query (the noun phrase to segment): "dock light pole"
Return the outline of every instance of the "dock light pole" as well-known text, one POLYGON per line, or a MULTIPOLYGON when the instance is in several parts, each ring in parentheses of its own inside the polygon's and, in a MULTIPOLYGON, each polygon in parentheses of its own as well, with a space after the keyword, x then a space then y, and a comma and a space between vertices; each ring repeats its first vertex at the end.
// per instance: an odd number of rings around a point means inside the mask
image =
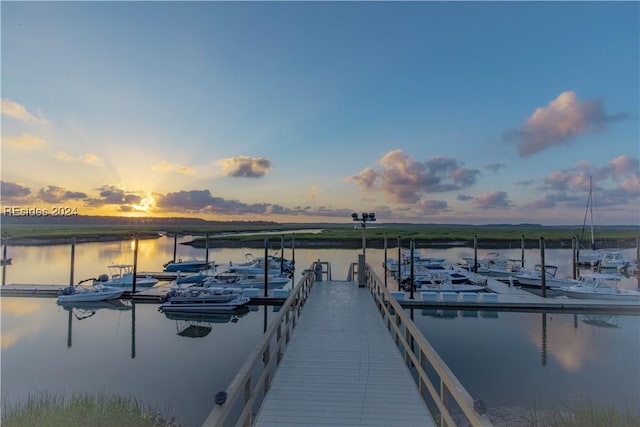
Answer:
POLYGON ((358 277, 359 287, 365 287, 365 278, 366 252, 366 223, 376 221, 375 213, 371 212, 369 213, 365 212, 358 216, 358 213, 351 213, 352 221, 361 223, 362 231, 362 254, 359 258, 358 277))

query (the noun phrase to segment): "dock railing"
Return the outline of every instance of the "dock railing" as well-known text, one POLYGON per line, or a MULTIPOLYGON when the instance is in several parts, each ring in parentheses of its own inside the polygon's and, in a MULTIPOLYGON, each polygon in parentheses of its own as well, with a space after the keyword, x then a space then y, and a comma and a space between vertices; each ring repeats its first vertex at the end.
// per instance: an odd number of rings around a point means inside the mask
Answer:
POLYGON ((249 355, 240 369, 225 391, 217 394, 214 407, 204 422, 202 427, 242 426, 249 427, 254 423, 254 419, 271 384, 276 370, 282 359, 285 350, 291 338, 293 331, 296 326, 303 307, 315 281, 315 277, 312 264, 310 269, 304 271, 303 276, 278 311, 278 316, 273 320, 260 341, 249 355))
POLYGON ((484 427, 493 426, 486 413, 486 406, 480 401, 474 400, 413 323, 393 296, 367 264, 366 273, 366 283, 371 292, 389 331, 404 357, 405 362, 410 369, 419 389, 420 394, 434 418, 442 426, 470 425, 476 427, 484 427))

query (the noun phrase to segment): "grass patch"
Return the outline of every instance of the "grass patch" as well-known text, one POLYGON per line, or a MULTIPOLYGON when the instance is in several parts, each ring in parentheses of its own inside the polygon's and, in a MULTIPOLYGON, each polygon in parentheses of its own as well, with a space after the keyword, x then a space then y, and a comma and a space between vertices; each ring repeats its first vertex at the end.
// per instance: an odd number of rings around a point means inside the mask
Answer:
POLYGON ((587 398, 581 401, 573 411, 562 410, 554 407, 544 410, 537 410, 530 412, 528 419, 528 424, 532 427, 636 427, 640 426, 640 413, 636 410, 626 409, 622 411, 610 404, 608 405, 596 404, 591 399, 587 398))
POLYGON ((179 426, 171 419, 167 420, 151 408, 143 405, 135 399, 118 396, 110 396, 102 394, 96 396, 85 394, 73 395, 70 399, 66 399, 61 395, 45 393, 37 396, 30 395, 25 402, 9 407, 3 403, 1 423, 3 427, 105 427, 121 426, 142 427, 160 427, 179 426))

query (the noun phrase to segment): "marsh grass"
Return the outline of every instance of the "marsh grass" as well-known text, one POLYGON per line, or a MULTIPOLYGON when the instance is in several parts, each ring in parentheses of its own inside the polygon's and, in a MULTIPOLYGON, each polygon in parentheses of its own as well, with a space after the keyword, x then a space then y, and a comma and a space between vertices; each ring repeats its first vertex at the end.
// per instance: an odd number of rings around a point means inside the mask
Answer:
POLYGON ((167 427, 180 426, 171 419, 167 420, 151 408, 143 405, 135 399, 118 396, 81 394, 73 396, 69 399, 65 399, 63 395, 46 393, 36 396, 30 395, 25 402, 10 407, 3 403, 1 423, 3 427, 105 427, 121 426, 142 427, 167 427))
POLYGON ((632 410, 628 408, 624 410, 620 410, 612 405, 595 404, 590 398, 584 398, 576 407, 573 411, 556 407, 551 407, 544 410, 535 410, 530 412, 528 418, 528 425, 532 427, 635 427, 640 426, 640 412, 637 410, 632 410))

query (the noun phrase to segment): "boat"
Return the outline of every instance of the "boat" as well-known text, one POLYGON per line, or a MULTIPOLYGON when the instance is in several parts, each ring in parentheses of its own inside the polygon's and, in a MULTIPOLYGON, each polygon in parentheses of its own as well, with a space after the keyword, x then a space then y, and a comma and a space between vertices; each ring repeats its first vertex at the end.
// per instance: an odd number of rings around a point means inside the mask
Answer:
MULTIPOLYGON (((432 283, 449 282, 453 284, 462 284, 471 282, 471 277, 466 273, 450 268, 448 269, 444 268, 422 269, 414 269, 414 283, 432 283)), ((407 281, 410 277, 411 272, 404 269, 402 271, 402 277, 401 281, 407 281)))
POLYGON ((423 284, 419 287, 415 288, 417 292, 478 292, 486 290, 485 286, 472 284, 456 284, 448 282, 443 282, 438 284, 437 283, 431 284, 423 284))
POLYGON ((518 259, 507 258, 503 255, 497 252, 489 252, 480 259, 477 260, 477 263, 474 270, 474 258, 467 256, 462 257, 457 263, 469 271, 474 271, 478 274, 494 277, 498 280, 508 280, 509 277, 512 277, 524 270, 522 263, 522 260, 518 259))
MULTIPOLYGON (((132 288, 133 282, 133 265, 123 264, 113 264, 106 267, 112 272, 110 278, 108 274, 103 274, 93 281, 95 285, 99 284, 104 286, 119 287, 132 288)), ((136 288, 148 288, 153 286, 160 280, 145 274, 136 274, 136 288)))
MULTIPOLYGON (((244 288, 263 288, 265 283, 264 274, 244 274, 233 272, 220 272, 206 279, 202 282, 202 286, 206 287, 229 286, 244 288)), ((268 289, 278 289, 288 285, 291 279, 287 276, 273 275, 269 275, 267 278, 267 285, 268 289)))
POLYGON ((214 287, 189 287, 179 290, 172 290, 163 299, 165 302, 160 306, 160 310, 164 313, 178 312, 183 313, 211 313, 232 311, 237 308, 248 303, 250 299, 239 290, 226 288, 214 287))
POLYGON ((590 175, 589 180, 589 189, 584 219, 580 237, 578 241, 577 263, 581 265, 593 265, 601 260, 604 254, 609 250, 602 248, 597 248, 596 245, 594 232, 593 211, 593 202, 592 179, 590 175), (587 223, 587 219, 588 215, 590 219, 590 247, 587 249, 583 249, 580 244, 583 239, 584 234, 587 223))
MULTIPOLYGON (((457 283, 452 282, 447 274, 436 274, 432 273, 430 274, 414 275, 413 281, 414 291, 457 292, 476 292, 484 290, 486 286, 474 284, 469 281, 457 283)), ((411 281, 410 277, 405 277, 400 283, 400 288, 406 291, 411 291, 411 281)))
MULTIPOLYGON (((244 255, 247 261, 242 263, 234 263, 231 260, 225 268, 224 272, 231 273, 245 274, 246 275, 253 274, 253 275, 265 273, 265 257, 254 257, 252 253, 248 253, 244 255)), ((266 262, 267 274, 271 276, 285 276, 292 277, 294 270, 294 262, 280 257, 268 256, 266 262)), ((218 267, 222 267, 222 265, 216 265, 216 271, 218 267)))
POLYGON ((164 264, 163 267, 165 272, 184 272, 195 273, 212 268, 214 264, 213 262, 208 262, 204 260, 199 260, 195 259, 187 260, 177 259, 179 260, 171 260, 164 264))
POLYGON ((572 298, 609 300, 628 301, 640 301, 640 291, 631 290, 618 288, 617 283, 621 279, 619 275, 600 273, 583 274, 580 279, 580 283, 575 285, 557 288, 557 290, 563 294, 572 298))
MULTIPOLYGON (((428 269, 441 267, 446 260, 445 258, 433 257, 423 257, 415 251, 412 259, 410 249, 401 249, 400 258, 400 265, 402 269, 410 268, 411 262, 413 259, 414 268, 426 268, 428 269)), ((383 267, 388 271, 398 273, 398 260, 392 258, 387 260, 386 264, 383 263, 383 267)))
MULTIPOLYGON (((525 270, 515 275, 514 278, 520 285, 531 287, 542 287, 542 268, 541 264, 537 264, 533 270, 525 270)), ((576 279, 556 277, 558 267, 551 265, 545 265, 545 287, 554 288, 575 285, 579 284, 580 281, 576 279)))
POLYGON ((113 287, 101 285, 84 286, 81 284, 92 279, 88 279, 80 282, 76 286, 72 285, 58 290, 57 303, 84 302, 94 302, 115 299, 119 298, 123 294, 124 289, 120 287, 113 287))
POLYGON ((598 260, 592 261, 591 266, 603 269, 618 269, 618 267, 622 266, 629 263, 629 261, 625 259, 623 253, 617 250, 607 250, 603 251, 601 256, 598 260))

